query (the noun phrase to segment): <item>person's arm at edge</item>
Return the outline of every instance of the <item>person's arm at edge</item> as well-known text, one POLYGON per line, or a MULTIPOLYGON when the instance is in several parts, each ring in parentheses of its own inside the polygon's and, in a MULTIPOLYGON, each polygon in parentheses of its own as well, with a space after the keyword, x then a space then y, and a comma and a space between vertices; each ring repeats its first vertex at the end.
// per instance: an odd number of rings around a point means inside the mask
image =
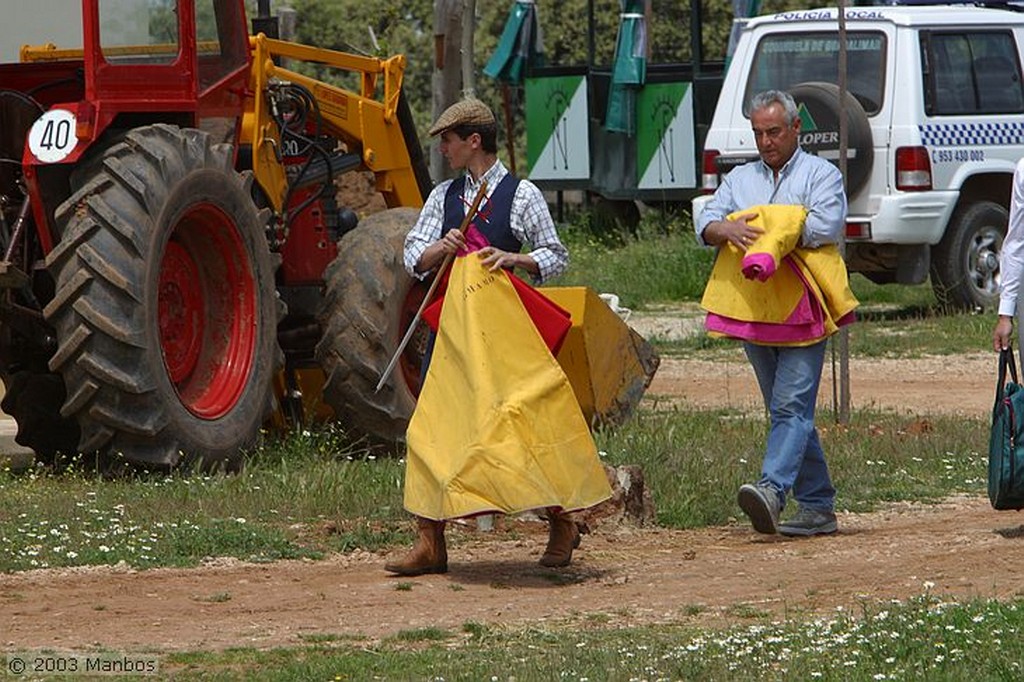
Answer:
POLYGON ((993 331, 993 346, 996 351, 1008 348, 1013 330, 1013 319, 1016 313, 1020 289, 1020 281, 1024 267, 1024 159, 1017 164, 1013 178, 1007 234, 1002 245, 1000 260, 1000 291, 997 322, 993 331))

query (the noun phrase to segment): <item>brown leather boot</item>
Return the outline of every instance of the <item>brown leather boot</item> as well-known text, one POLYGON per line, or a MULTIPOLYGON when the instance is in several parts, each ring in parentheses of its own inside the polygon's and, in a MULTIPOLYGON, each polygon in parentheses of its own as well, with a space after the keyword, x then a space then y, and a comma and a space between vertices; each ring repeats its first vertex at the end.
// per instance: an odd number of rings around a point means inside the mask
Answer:
POLYGON ((549 510, 549 540, 545 551, 539 562, 544 567, 564 567, 570 564, 573 550, 580 545, 580 534, 575 522, 569 514, 562 512, 554 512, 549 510))
POLYGON ((444 534, 446 522, 417 517, 418 536, 411 551, 401 561, 386 563, 385 570, 403 576, 416 576, 425 574, 446 573, 448 569, 446 546, 444 534))

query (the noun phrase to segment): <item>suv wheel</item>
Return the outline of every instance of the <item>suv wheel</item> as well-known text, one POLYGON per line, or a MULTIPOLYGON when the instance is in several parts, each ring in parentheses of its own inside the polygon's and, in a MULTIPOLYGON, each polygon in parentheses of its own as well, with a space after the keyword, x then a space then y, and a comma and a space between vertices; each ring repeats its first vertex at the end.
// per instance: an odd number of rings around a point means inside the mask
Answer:
POLYGON ((936 297, 941 304, 956 308, 984 309, 996 307, 999 295, 999 257, 1008 222, 1008 213, 1004 207, 994 202, 983 201, 959 207, 955 212, 940 243, 931 250, 931 280, 936 297))

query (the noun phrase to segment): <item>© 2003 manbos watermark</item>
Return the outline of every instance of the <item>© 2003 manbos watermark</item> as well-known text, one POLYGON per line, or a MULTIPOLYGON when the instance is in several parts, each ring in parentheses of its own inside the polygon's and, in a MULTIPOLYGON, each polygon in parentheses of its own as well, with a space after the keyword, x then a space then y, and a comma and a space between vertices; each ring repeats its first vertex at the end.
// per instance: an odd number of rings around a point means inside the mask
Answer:
POLYGON ((130 675, 153 675, 159 672, 159 657, 145 654, 130 654, 114 652, 85 653, 41 651, 6 652, 4 670, 8 676, 37 678, 42 676, 107 675, 115 676, 130 675))

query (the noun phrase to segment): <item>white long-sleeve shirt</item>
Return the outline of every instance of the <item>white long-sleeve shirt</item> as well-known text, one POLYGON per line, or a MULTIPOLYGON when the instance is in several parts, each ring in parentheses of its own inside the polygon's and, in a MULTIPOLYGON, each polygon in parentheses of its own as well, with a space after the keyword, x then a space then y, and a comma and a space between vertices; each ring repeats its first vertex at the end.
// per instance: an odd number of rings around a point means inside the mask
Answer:
POLYGON ((998 315, 1015 316, 1017 309, 1021 277, 1024 270, 1024 159, 1020 159, 1016 167, 1013 177, 1009 216, 1008 231, 1003 243, 1000 258, 1000 297, 998 311, 998 315))

